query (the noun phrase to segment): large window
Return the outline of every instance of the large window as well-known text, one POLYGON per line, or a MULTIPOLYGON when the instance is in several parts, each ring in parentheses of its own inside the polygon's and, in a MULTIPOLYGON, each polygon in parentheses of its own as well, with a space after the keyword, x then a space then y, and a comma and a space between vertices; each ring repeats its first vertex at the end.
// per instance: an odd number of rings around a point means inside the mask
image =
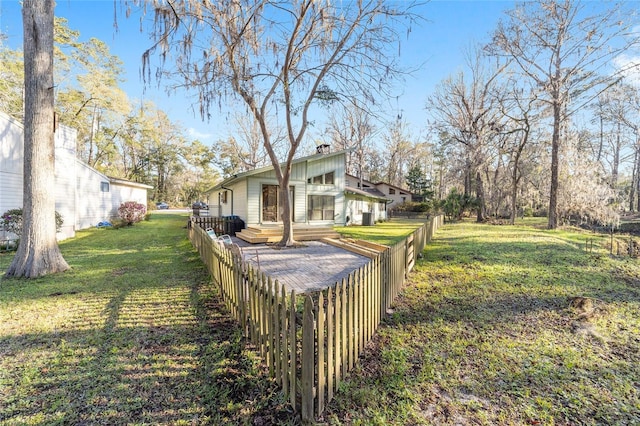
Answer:
POLYGON ((335 196, 317 195, 309 195, 308 200, 309 220, 333 220, 335 211, 335 196))

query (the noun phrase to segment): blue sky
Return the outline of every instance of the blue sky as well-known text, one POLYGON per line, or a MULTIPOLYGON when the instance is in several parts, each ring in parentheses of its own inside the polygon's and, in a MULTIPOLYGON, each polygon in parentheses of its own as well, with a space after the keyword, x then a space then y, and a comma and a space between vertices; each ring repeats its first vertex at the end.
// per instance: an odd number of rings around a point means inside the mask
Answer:
MULTIPOLYGON (((423 132, 427 116, 424 107, 426 99, 440 81, 464 66, 464 50, 474 43, 486 40, 505 10, 512 8, 514 3, 510 1, 436 1, 423 4, 418 10, 425 20, 420 27, 414 27, 408 39, 403 41, 400 60, 411 68, 420 67, 413 76, 409 76, 401 87, 402 95, 390 103, 389 112, 392 117, 401 113, 415 137, 423 132)), ((140 74, 142 53, 151 43, 144 32, 140 32, 140 24, 136 18, 126 18, 122 12, 118 14, 118 31, 114 27, 114 0, 57 0, 56 15, 67 18, 69 27, 80 32, 80 40, 85 41, 94 36, 109 45, 113 54, 118 56, 124 62, 126 82, 122 86, 130 98, 150 100, 189 131, 193 137, 210 144, 230 134, 225 121, 214 117, 210 123, 204 122, 190 111, 190 93, 181 93, 168 96, 162 88, 150 87, 144 88, 140 74)), ((12 48, 22 47, 22 28, 21 7, 18 0, 0 0, 0 30, 9 36, 5 43, 12 48)))

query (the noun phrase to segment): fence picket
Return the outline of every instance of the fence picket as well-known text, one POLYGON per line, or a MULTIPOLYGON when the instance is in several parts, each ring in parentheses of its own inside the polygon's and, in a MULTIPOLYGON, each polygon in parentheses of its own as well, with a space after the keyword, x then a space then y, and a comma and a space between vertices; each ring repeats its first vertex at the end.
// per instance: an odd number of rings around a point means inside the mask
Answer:
POLYGON ((335 304, 334 308, 335 328, 335 365, 336 389, 342 379, 342 320, 342 301, 341 299, 342 289, 344 285, 344 280, 343 280, 337 284, 335 291, 335 304))
POLYGON ((313 393, 314 377, 315 355, 315 332, 313 308, 313 303, 310 296, 306 296, 304 303, 302 331, 302 358, 301 381, 302 389, 301 408, 303 420, 312 419, 314 414, 314 398, 313 393))
POLYGON ((289 346, 288 351, 290 360, 289 375, 290 397, 290 403, 295 410, 297 407, 296 403, 297 389, 296 379, 297 375, 297 355, 296 348, 297 350, 296 329, 297 326, 296 321, 296 295, 295 290, 291 290, 289 314, 289 346))
POLYGON ((335 343, 334 334, 334 317, 335 315, 333 299, 333 292, 331 286, 327 291, 327 310, 326 308, 327 316, 327 337, 326 335, 327 344, 327 401, 331 401, 334 394, 334 378, 336 375, 334 353, 334 347, 335 343))
POLYGON ((326 389, 325 354, 325 312, 323 292, 319 292, 316 313, 316 330, 317 352, 317 376, 316 383, 317 405, 316 415, 320 416, 324 410, 324 397, 326 389))

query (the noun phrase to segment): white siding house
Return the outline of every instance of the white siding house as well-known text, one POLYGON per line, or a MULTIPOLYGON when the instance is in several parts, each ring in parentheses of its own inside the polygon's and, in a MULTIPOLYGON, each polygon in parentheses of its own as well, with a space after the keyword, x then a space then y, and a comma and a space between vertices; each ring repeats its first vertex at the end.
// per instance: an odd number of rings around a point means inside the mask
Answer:
MULTIPOLYGON (((384 206, 387 200, 379 194, 373 194, 362 191, 355 193, 350 188, 346 188, 345 159, 346 150, 332 153, 320 153, 294 160, 292 166, 290 184, 293 222, 298 224, 319 225, 343 225, 347 223, 361 223, 362 211, 369 212, 375 215, 375 220, 386 217, 384 206)), ((236 215, 240 217, 248 226, 281 223, 278 204, 278 183, 273 167, 265 167, 232 176, 207 191, 207 199, 210 206, 218 211, 220 216, 236 215)))
MULTIPOLYGON (((55 132, 55 172, 56 210, 62 215, 64 222, 57 238, 62 239, 74 236, 75 231, 93 226, 101 221, 110 220, 117 217, 117 209, 122 201, 136 201, 147 206, 147 191, 151 186, 108 177, 80 161, 76 157, 76 130, 60 125, 55 132)), ((14 209, 23 207, 24 140, 22 124, 4 113, 0 112, 0 214, 10 209, 14 209)))
POLYGON ((364 179, 351 175, 346 174, 347 187, 359 189, 368 192, 375 193, 380 196, 386 198, 388 202, 385 208, 389 209, 403 203, 412 201, 413 193, 405 189, 383 182, 374 183, 364 179))

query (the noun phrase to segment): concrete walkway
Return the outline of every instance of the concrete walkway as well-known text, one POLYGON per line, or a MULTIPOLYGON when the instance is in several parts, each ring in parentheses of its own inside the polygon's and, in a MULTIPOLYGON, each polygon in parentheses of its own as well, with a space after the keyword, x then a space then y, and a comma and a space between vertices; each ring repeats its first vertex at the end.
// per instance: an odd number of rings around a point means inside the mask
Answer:
POLYGON ((246 261, 251 262, 253 266, 258 267, 258 260, 260 271, 277 280, 289 290, 294 290, 298 293, 305 293, 319 290, 329 287, 348 275, 355 270, 369 262, 369 258, 317 241, 304 241, 304 247, 284 248, 277 248, 272 245, 258 244, 250 244, 234 237, 233 241, 241 247, 246 261))

